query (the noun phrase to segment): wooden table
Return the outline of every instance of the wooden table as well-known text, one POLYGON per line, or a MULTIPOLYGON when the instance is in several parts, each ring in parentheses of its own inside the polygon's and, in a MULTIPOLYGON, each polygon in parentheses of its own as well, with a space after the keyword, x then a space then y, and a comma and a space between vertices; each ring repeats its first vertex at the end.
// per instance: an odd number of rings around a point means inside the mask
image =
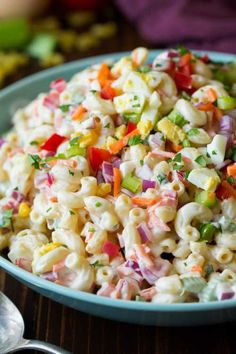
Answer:
MULTIPOLYGON (((42 296, 31 290, 0 270, 0 289, 14 302, 21 312, 25 321, 25 337, 47 341, 58 345, 74 353, 83 354, 202 354, 236 354, 236 344, 235 335, 236 323, 228 323, 220 325, 201 327, 191 327, 171 328, 143 326, 121 323, 103 319, 85 314, 61 305, 42 296)), ((68 56, 68 60, 93 55, 124 50, 130 50, 136 46, 149 44, 141 39, 134 29, 121 19, 119 23, 119 32, 116 37, 106 42, 103 47, 82 55, 77 53, 72 56, 68 56)), ((19 72, 12 81, 39 69, 36 65, 24 71, 19 72)))

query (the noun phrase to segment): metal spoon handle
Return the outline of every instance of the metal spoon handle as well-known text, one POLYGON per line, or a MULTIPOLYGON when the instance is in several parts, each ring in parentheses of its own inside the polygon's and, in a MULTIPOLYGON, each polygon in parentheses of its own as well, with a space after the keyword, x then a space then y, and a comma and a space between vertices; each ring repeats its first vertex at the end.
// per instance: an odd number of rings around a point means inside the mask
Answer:
POLYGON ((71 354, 71 353, 53 344, 52 344, 37 340, 27 340, 25 339, 15 348, 11 351, 8 353, 12 353, 25 349, 36 349, 36 350, 51 354, 71 354))

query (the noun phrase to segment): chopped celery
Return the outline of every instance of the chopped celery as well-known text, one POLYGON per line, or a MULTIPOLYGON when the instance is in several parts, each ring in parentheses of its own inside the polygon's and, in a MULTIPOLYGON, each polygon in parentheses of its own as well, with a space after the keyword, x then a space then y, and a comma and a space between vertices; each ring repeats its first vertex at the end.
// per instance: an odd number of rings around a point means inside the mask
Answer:
POLYGON ((77 145, 73 145, 69 147, 66 152, 66 157, 69 158, 76 156, 85 156, 86 154, 86 148, 81 147, 77 145))
POLYGON ((210 208, 215 206, 217 202, 217 200, 216 196, 214 192, 204 191, 203 191, 199 193, 195 196, 195 201, 201 204, 205 205, 205 206, 210 208))
POLYGON ((122 184, 122 187, 132 192, 133 193, 135 193, 140 189, 141 185, 141 180, 135 176, 127 175, 123 180, 121 186, 122 184))
POLYGON ((217 99, 217 104, 218 108, 225 110, 229 110, 235 108, 236 106, 236 98, 229 96, 222 96, 217 99))
POLYGON ((204 278, 196 276, 191 276, 193 277, 186 277, 182 279, 183 286, 184 290, 194 293, 198 293, 202 291, 203 289, 207 284, 204 278))

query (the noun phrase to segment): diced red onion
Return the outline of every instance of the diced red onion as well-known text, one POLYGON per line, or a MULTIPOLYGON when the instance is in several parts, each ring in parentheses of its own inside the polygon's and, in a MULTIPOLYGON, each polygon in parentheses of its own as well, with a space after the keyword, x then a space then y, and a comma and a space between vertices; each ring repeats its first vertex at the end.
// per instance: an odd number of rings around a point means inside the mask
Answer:
POLYGON ((220 300, 225 300, 232 299, 234 297, 235 293, 233 291, 230 291, 222 293, 220 300))
POLYGON ((140 268, 140 270, 142 274, 144 279, 146 279, 147 282, 152 285, 160 278, 168 274, 170 270, 171 265, 170 265, 169 261, 165 260, 160 258, 155 261, 155 265, 151 267, 147 267, 142 265, 142 262, 139 262, 140 268))
POLYGON ((40 277, 49 281, 56 282, 54 281, 58 280, 58 276, 57 272, 46 272, 48 273, 44 273, 40 275, 40 277))
POLYGON ((131 260, 129 260, 124 263, 125 267, 127 267, 132 268, 135 272, 141 276, 142 275, 140 270, 138 262, 131 260))
POLYGON ((0 139, 0 147, 2 147, 2 145, 6 142, 5 139, 1 138, 0 139))
POLYGON ((121 160, 121 159, 115 156, 116 157, 113 157, 111 162, 112 162, 113 167, 119 168, 122 161, 121 160))
POLYGON ((231 116, 227 115, 224 115, 220 120, 219 125, 220 131, 222 131, 227 132, 232 134, 233 132, 234 134, 234 127, 235 125, 234 120, 231 116))
POLYGON ((13 190, 11 194, 11 197, 19 203, 21 203, 24 199, 25 201, 25 197, 22 193, 17 190, 13 190))
POLYGON ((137 230, 138 231, 142 241, 142 243, 145 243, 149 241, 150 239, 151 241, 151 232, 146 223, 144 222, 143 222, 138 225, 137 230))
POLYGON ((50 186, 54 183, 54 179, 52 175, 49 173, 47 173, 47 181, 49 186, 50 186))
POLYGON ((143 180, 142 183, 142 188, 143 192, 147 192, 145 191, 150 188, 154 188, 156 187, 156 183, 155 181, 147 180, 143 180))
POLYGON ((138 177, 144 180, 149 180, 153 177, 153 173, 149 166, 146 164, 144 164, 144 165, 136 169, 136 173, 137 177, 138 177))
POLYGON ((175 58, 179 56, 178 52, 175 50, 170 50, 168 53, 168 57, 171 58, 175 58))
POLYGON ((221 163, 217 165, 216 164, 216 169, 220 170, 227 166, 228 165, 232 163, 232 160, 228 159, 226 160, 221 163))
POLYGON ((235 119, 236 119, 236 109, 231 109, 233 110, 226 110, 225 113, 235 119))
POLYGON ((65 80, 61 78, 55 80, 50 83, 50 88, 58 92, 59 93, 60 93, 65 90, 66 86, 67 85, 65 80))
POLYGON ((46 96, 44 97, 43 101, 43 105, 47 107, 49 109, 54 111, 59 105, 59 96, 58 92, 51 92, 46 96))
POLYGON ((106 161, 103 161, 102 166, 102 174, 104 179, 106 183, 112 183, 114 178, 113 173, 113 167, 111 163, 106 161))
POLYGON ((96 178, 97 178, 97 180, 98 184, 106 182, 105 181, 103 177, 102 171, 100 170, 98 170, 96 178))

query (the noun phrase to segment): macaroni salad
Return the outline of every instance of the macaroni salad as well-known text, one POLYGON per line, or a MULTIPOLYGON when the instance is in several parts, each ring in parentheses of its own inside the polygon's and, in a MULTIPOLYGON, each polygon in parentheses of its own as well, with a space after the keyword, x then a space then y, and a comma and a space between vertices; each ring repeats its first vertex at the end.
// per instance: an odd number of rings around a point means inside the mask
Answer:
POLYGON ((14 264, 47 280, 75 289, 117 299, 154 302, 153 303, 203 302, 236 298, 236 145, 235 134, 236 104, 236 67, 234 63, 222 64, 212 62, 208 56, 199 57, 182 46, 176 49, 165 51, 148 64, 148 49, 136 48, 130 55, 115 62, 105 62, 94 65, 77 74, 68 82, 60 78, 51 83, 49 92, 40 94, 36 99, 23 109, 18 110, 13 117, 14 128, 0 139, 0 250, 8 251, 8 257, 14 264))

